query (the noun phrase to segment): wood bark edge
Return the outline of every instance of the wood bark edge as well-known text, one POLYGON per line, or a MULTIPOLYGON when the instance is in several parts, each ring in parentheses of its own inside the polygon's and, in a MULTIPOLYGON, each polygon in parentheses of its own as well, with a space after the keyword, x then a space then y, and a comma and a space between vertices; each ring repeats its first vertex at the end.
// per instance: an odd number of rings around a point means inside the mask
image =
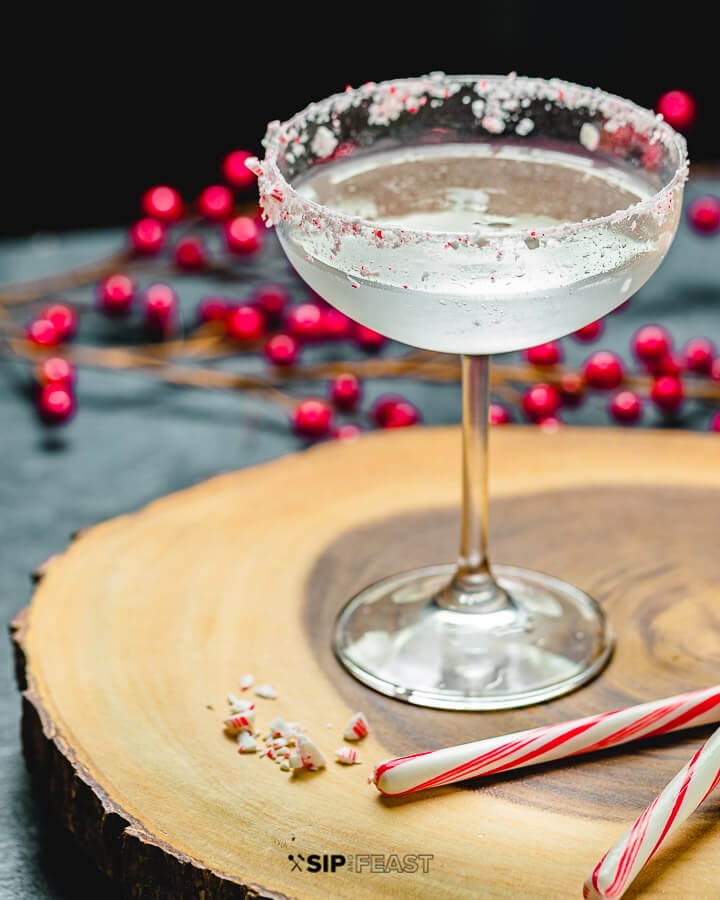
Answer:
POLYGON ((287 895, 253 883, 241 884, 221 872, 211 870, 151 834, 124 812, 77 761, 73 750, 60 735, 32 686, 32 676, 24 644, 29 608, 25 607, 18 612, 8 627, 14 651, 15 677, 22 697, 21 734, 23 757, 36 794, 46 805, 52 819, 69 833, 88 861, 129 897, 141 897, 145 900, 198 900, 288 900, 287 895))

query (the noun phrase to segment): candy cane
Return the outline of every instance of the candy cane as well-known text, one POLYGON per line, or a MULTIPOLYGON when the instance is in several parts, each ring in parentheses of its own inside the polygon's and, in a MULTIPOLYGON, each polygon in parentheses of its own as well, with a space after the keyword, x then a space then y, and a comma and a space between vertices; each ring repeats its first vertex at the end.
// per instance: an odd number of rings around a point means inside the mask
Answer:
POLYGON ((441 749, 386 760, 375 765, 371 781, 383 795, 398 795, 454 783, 470 778, 495 774, 517 768, 608 748, 642 738, 653 737, 685 728, 720 722, 720 685, 601 714, 441 749))
POLYGON ((720 781, 720 728, 697 751, 615 844, 604 855, 584 884, 583 895, 588 900, 603 898, 620 899, 640 871, 659 849, 662 844, 708 796, 720 781))

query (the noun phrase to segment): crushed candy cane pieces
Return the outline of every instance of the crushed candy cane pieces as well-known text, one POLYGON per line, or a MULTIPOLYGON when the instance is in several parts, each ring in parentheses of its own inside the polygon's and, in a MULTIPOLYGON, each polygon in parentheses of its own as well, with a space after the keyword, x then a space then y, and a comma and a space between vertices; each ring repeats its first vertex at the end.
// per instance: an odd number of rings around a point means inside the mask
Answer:
POLYGON ((292 733, 293 729, 292 725, 283 718, 279 716, 275 716, 268 724, 269 732, 271 738, 287 738, 292 733))
POLYGON ((247 753, 255 753, 257 750, 257 742, 254 736, 249 731, 242 731, 237 735, 238 752, 242 754, 247 753))
POLYGON ((254 707, 254 703, 250 700, 246 700, 238 697, 232 694, 228 694, 227 698, 230 709, 233 713, 241 712, 254 707))
POLYGON ((336 762, 346 765, 358 764, 362 761, 358 759, 358 753, 356 749, 352 747, 344 746, 335 751, 336 762))
POLYGON ((224 719, 225 732, 231 735, 235 735, 243 731, 252 732, 255 718, 255 711, 254 707, 245 710, 245 711, 224 719))
POLYGON ((306 735, 301 734, 297 736, 296 743, 303 767, 311 771, 315 771, 326 766, 326 759, 324 755, 314 742, 306 735))
POLYGON ((367 719, 361 711, 352 716, 346 725, 343 731, 343 736, 345 740, 356 741, 365 737, 369 731, 369 727, 367 719))
MULTIPOLYGON (((327 767, 326 757, 317 744, 306 734, 304 726, 299 722, 291 722, 280 716, 272 717, 263 731, 255 728, 256 704, 229 692, 226 696, 231 715, 223 719, 225 733, 236 738, 238 754, 255 754, 259 758, 272 759, 282 771, 291 772, 301 769, 317 771, 327 767), (264 744, 261 750, 259 741, 264 744)), ((370 732, 366 716, 361 712, 356 712, 348 721, 342 733, 343 738, 348 741, 359 741, 370 732)), ((253 687, 256 696, 268 699, 276 699, 278 695, 274 687, 266 682, 255 686, 254 676, 248 673, 240 676, 239 683, 243 692, 253 687)), ((336 762, 348 766, 361 763, 356 748, 343 746, 334 751, 336 762)), ((327 728, 333 727, 331 722, 325 722, 327 728)))

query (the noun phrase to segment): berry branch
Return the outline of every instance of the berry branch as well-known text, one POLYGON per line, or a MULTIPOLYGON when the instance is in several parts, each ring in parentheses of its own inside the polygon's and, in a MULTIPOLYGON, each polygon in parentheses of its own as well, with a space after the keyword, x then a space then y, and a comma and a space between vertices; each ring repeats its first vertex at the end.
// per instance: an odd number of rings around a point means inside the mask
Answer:
MULTIPOLYGON (((4 287, 0 292, 0 333, 6 353, 24 362, 33 379, 35 408, 41 422, 50 427, 68 423, 76 413, 78 369, 137 370, 169 384, 204 389, 256 392, 277 404, 298 434, 309 439, 352 436, 364 427, 404 427, 423 421, 420 409, 400 394, 383 395, 364 409, 364 386, 374 379, 409 379, 440 383, 459 382, 460 366, 456 356, 393 346, 385 337, 352 320, 320 298, 291 273, 292 285, 257 282, 248 269, 274 247, 257 214, 255 176, 245 167, 248 151, 236 150, 222 161, 222 182, 205 188, 191 205, 173 187, 153 186, 141 196, 140 218, 127 229, 126 245, 100 260, 49 277, 4 287), (118 333, 113 346, 98 346, 86 339, 82 323, 94 315, 114 321, 118 333), (195 272, 219 286, 190 309, 182 296, 181 277, 195 272), (240 374, 214 365, 241 356, 254 358, 257 372, 240 374), (339 359, 317 361, 313 348, 331 343, 349 350, 339 359), (317 393, 297 397, 309 384, 317 393), (137 344, 138 324, 146 340, 137 344)), ((601 339, 607 321, 598 319, 565 338, 527 349, 520 362, 496 357, 491 368, 491 423, 499 425, 516 420, 554 429, 591 394, 603 396, 610 420, 619 425, 637 425, 649 404, 670 421, 680 424, 688 403, 710 407, 709 429, 720 430, 720 374, 720 353, 708 337, 695 337, 677 349, 667 328, 654 322, 637 329, 628 348, 631 364, 611 350, 592 350, 577 370, 564 363, 566 341, 590 345, 601 339)), ((686 210, 686 221, 702 241, 720 233, 720 198, 708 195, 693 200, 686 210)))

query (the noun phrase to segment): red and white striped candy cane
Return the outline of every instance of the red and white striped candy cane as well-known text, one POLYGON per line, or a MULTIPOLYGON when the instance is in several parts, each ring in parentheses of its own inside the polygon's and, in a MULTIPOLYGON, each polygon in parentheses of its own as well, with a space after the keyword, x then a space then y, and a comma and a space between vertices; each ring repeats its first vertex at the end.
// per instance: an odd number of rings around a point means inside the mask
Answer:
POLYGON ((386 760, 375 765, 371 781, 383 795, 399 795, 449 784, 476 777, 491 775, 518 768, 608 748, 642 738, 654 737, 681 729, 720 721, 720 685, 601 714, 441 749, 386 760))
POLYGON ((720 781, 720 728, 695 753, 688 762, 665 787, 625 833, 604 855, 584 884, 583 895, 588 900, 603 898, 620 899, 640 871, 659 849, 662 844, 704 801, 720 781))

